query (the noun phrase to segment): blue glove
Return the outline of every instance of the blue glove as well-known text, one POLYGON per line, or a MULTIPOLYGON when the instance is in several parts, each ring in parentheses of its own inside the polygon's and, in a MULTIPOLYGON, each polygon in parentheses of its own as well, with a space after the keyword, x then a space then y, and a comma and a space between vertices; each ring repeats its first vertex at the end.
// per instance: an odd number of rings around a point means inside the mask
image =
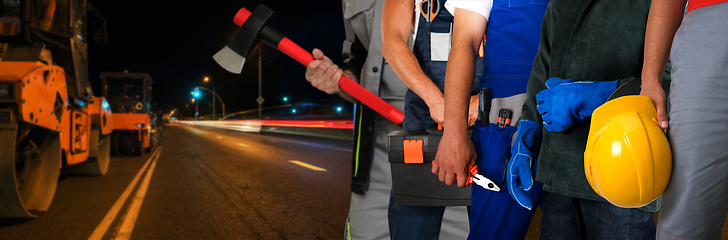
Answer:
POLYGON ((549 131, 554 132, 560 132, 592 115, 592 112, 598 107, 605 103, 609 97, 616 89, 618 84, 618 80, 610 81, 578 81, 570 79, 562 79, 554 77, 547 80, 546 85, 548 89, 542 91, 536 95, 537 105, 537 110, 542 116, 544 128, 549 131))
POLYGON ((537 158, 540 149, 542 137, 542 126, 528 119, 521 119, 518 124, 518 129, 515 141, 510 151, 511 155, 507 168, 507 184, 510 195, 515 200, 523 207, 529 210, 533 208, 528 191, 533 187, 533 181, 531 167, 534 158, 537 158))

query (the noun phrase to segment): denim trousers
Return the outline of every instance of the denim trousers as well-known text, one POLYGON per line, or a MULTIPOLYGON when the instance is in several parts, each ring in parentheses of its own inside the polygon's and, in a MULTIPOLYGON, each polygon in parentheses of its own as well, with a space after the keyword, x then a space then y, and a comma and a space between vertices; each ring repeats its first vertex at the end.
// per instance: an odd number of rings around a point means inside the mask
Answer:
POLYGON ((570 240, 574 239, 607 240, 617 239, 624 240, 630 239, 639 240, 655 239, 656 226, 653 220, 653 213, 648 212, 633 208, 621 208, 605 202, 569 197, 544 190, 540 207, 542 211, 540 233, 540 240, 546 240, 559 239, 570 240))

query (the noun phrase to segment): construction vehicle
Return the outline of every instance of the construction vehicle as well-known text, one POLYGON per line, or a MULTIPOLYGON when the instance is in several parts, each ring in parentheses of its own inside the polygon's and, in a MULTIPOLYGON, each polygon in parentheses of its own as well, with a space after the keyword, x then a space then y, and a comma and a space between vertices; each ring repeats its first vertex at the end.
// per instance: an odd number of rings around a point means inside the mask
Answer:
POLYGON ((36 218, 48 209, 54 196, 60 174, 103 175, 107 172, 109 164, 109 141, 107 136, 111 133, 112 118, 108 103, 102 98, 93 96, 88 78, 88 64, 86 22, 88 13, 95 15, 94 27, 97 43, 106 42, 105 21, 100 13, 84 0, 0 0, 0 218, 36 218))
POLYGON ((102 72, 102 94, 109 101, 114 121, 113 132, 111 138, 111 153, 113 154, 141 156, 144 148, 148 153, 155 144, 156 134, 156 127, 153 120, 154 112, 151 108, 152 94, 152 77, 147 73, 130 73, 126 71, 121 73, 109 72, 102 72))

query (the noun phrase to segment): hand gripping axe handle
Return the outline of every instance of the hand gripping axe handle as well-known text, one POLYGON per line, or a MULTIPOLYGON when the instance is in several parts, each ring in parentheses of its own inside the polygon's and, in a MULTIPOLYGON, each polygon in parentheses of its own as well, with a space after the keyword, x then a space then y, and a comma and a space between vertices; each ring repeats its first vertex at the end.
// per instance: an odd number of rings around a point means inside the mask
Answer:
MULTIPOLYGON (((272 25, 276 18, 276 14, 269 8, 261 4, 252 13, 245 8, 241 8, 234 18, 234 23, 241 27, 231 41, 221 50, 213 56, 219 65, 231 72, 240 74, 246 57, 255 47, 259 41, 262 41, 286 54, 302 64, 307 65, 314 60, 311 54, 300 47, 274 28, 267 25, 272 25)), ((358 100, 363 104, 369 107, 396 124, 402 124, 404 117, 404 113, 367 90, 346 76, 342 76, 338 84, 338 87, 358 100)))

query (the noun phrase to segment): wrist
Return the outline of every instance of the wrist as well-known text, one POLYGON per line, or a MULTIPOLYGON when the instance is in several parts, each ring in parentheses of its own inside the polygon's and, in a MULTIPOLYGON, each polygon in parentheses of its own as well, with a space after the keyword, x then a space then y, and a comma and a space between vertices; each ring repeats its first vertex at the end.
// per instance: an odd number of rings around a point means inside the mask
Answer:
POLYGON ((444 98, 443 94, 438 91, 439 92, 433 92, 432 91, 425 93, 421 94, 417 94, 425 103, 430 109, 438 105, 444 105, 444 98))
POLYGON ((652 74, 643 73, 640 80, 642 85, 661 85, 663 75, 661 74, 656 74, 658 75, 652 74))
POLYGON ((447 117, 442 127, 447 130, 461 134, 467 134, 468 130, 468 120, 467 118, 463 118, 447 117))

